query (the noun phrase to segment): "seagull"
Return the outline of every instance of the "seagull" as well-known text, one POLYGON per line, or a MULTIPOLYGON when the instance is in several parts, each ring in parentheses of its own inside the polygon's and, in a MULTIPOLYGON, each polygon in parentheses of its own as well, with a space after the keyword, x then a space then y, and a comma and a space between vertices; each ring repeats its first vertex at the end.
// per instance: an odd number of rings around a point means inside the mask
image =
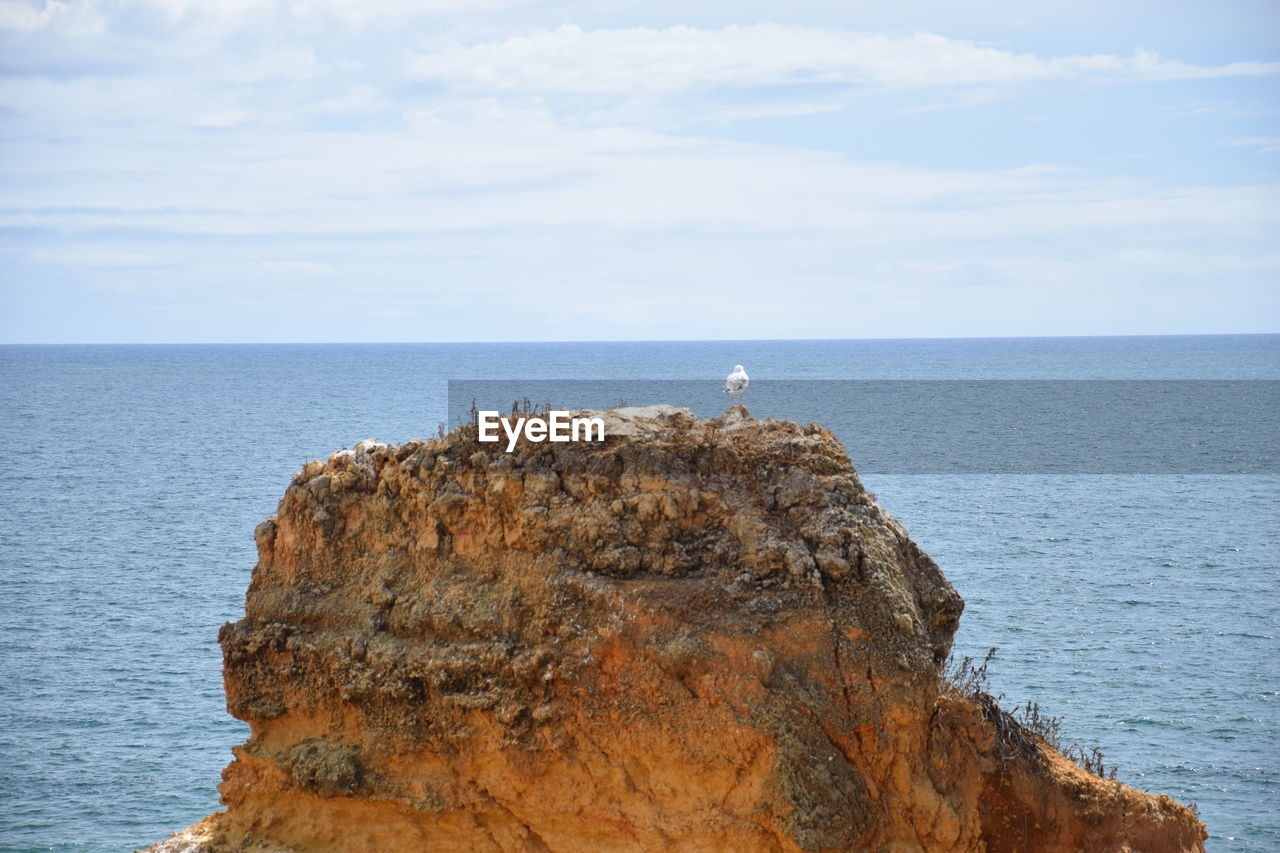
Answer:
POLYGON ((749 378, 741 364, 734 366, 733 372, 727 378, 723 389, 725 393, 729 394, 731 403, 736 395, 743 394, 749 385, 749 378))

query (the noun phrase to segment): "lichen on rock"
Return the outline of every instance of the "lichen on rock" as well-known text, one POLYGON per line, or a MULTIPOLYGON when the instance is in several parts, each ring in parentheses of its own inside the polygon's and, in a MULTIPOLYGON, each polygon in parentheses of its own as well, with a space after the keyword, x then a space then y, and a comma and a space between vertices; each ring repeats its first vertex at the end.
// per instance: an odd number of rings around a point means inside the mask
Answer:
POLYGON ((512 454, 463 427, 440 440, 391 445, 368 441, 303 468, 290 484, 274 517, 254 531, 259 551, 241 620, 220 632, 228 709, 252 728, 219 788, 228 810, 209 818, 197 850, 680 851, 1199 850, 1204 830, 1190 809, 1089 775, 1042 744, 1043 760, 1003 758, 996 731, 977 703, 942 691, 938 668, 949 652, 964 604, 938 568, 863 488, 840 442, 819 427, 752 418, 739 406, 708 422, 671 407, 608 411, 604 443, 519 444, 512 454))

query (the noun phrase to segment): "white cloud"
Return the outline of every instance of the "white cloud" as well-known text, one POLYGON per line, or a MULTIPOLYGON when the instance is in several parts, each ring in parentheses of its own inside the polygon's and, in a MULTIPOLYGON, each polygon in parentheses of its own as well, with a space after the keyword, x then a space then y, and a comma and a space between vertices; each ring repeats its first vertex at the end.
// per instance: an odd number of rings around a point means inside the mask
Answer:
POLYGON ((269 79, 281 79, 304 80, 328 70, 326 66, 318 64, 312 47, 294 47, 292 48, 278 48, 238 63, 228 71, 230 79, 237 83, 254 83, 269 79))
POLYGON ((105 26, 104 18, 99 14, 95 3, 62 2, 58 0, 46 0, 42 2, 28 2, 24 0, 0 0, 0 31, 7 30, 22 32, 31 32, 51 27, 55 27, 74 35, 89 35, 101 33, 105 26))
POLYGON ((893 89, 998 85, 1057 78, 1131 78, 1176 80, 1280 73, 1280 63, 1240 62, 1208 68, 1160 59, 1157 54, 1139 48, 1132 57, 1097 55, 1042 58, 924 32, 901 36, 757 23, 714 30, 688 27, 585 30, 570 24, 486 43, 444 45, 414 55, 408 66, 414 76, 482 90, 588 93, 653 93, 714 86, 752 87, 831 83, 893 89))
POLYGON ((392 107, 381 95, 376 88, 365 84, 359 84, 349 88, 345 93, 332 98, 327 98, 309 105, 306 110, 311 114, 325 116, 352 116, 365 115, 378 111, 386 111, 392 107))
POLYGON ((1243 147, 1254 148, 1259 153, 1280 153, 1280 137, 1235 137, 1222 140, 1224 144, 1235 147, 1243 147))
POLYGON ((193 121, 193 125, 197 127, 218 129, 231 128, 242 124, 249 119, 250 113, 244 109, 230 108, 203 113, 193 121))
POLYGON ((1192 102, 1159 108, 1159 112, 1182 117, 1210 117, 1249 118, 1270 117, 1278 115, 1280 111, 1257 99, 1248 101, 1229 100, 1192 102))
POLYGON ((359 29, 371 24, 402 23, 450 13, 503 9, 523 5, 530 0, 320 0, 0 0, 0 29, 27 32, 48 28, 76 35, 100 33, 117 13, 139 10, 152 12, 171 25, 190 26, 203 33, 228 34, 273 24, 317 27, 333 24, 359 29))
POLYGON ((711 123, 794 116, 804 116, 838 112, 847 108, 847 103, 838 101, 818 102, 792 101, 767 101, 758 103, 731 105, 718 105, 702 110, 699 115, 701 121, 711 123))
POLYGON ((950 92, 946 100, 905 108, 898 111, 898 115, 908 115, 935 112, 941 110, 967 107, 991 103, 1001 100, 1005 96, 992 88, 983 87, 950 92))
POLYGON ((272 275, 279 275, 309 277, 336 275, 337 269, 333 264, 307 260, 265 260, 258 263, 258 267, 263 271, 272 275))
MULTIPOLYGON (((0 79, 0 167, 3 288, 11 281, 57 282, 141 294, 195 316, 257 305, 266 335, 299 311, 337 318, 335 327, 306 326, 289 335, 319 340, 342 332, 366 293, 392 319, 420 317, 388 335, 490 337, 652 335, 827 335, 951 333, 1045 333, 1093 326, 1118 292, 1135 312, 1157 303, 1165 281, 1214 295, 1208 302, 1257 324, 1263 311, 1248 304, 1275 276, 1274 233, 1280 222, 1277 187, 1203 182, 1204 146, 1148 180, 1126 179, 1122 157, 1159 139, 1112 121, 1116 104, 1135 93, 1114 86, 1063 106, 1052 87, 1037 88, 1017 117, 950 115, 942 109, 1007 97, 1024 84, 1052 80, 1179 79, 1276 72, 1275 64, 1186 65, 1146 53, 1057 57, 1030 41, 992 45, 928 34, 886 35, 767 24, 722 28, 534 29, 508 15, 430 19, 454 2, 366 4, 338 0, 212 1, 94 0, 73 4, 0 2, 16 72, 0 79), (1030 114, 1089 150, 1074 159, 1096 170, 1018 163, 1075 156, 1070 145, 1037 145, 1022 120, 1030 114), (735 289, 747 295, 740 317, 719 315, 719 299, 735 289), (79 22, 106 21, 95 38, 69 37, 79 22), (996 310, 1008 312, 1005 326, 983 325, 996 310)), ((1211 142, 1270 151, 1270 128, 1187 126, 1211 142)), ((1250 82, 1176 87, 1182 102, 1214 98, 1255 111, 1250 82)))
MULTIPOLYGON (((142 146, 130 135, 102 135, 72 176, 53 161, 11 186, 8 213, 0 213, 0 225, 24 225, 34 213, 47 226, 73 232, 117 224, 127 215, 130 228, 233 238, 290 234, 322 239, 534 229, 583 235, 698 234, 821 234, 846 247, 932 246, 967 240, 1017 242, 1115 240, 1163 244, 1185 239, 1226 239, 1278 225, 1274 190, 1266 187, 1169 187, 1048 165, 1000 169, 952 170, 853 160, 840 154, 616 128, 564 128, 547 111, 484 100, 433 111, 406 128, 359 132, 298 132, 264 127, 157 140, 142 146), (193 212, 176 218, 175 207, 193 212)), ((205 117, 205 125, 232 124, 239 114, 205 117)), ((33 156, 14 150, 17 163, 33 156)))

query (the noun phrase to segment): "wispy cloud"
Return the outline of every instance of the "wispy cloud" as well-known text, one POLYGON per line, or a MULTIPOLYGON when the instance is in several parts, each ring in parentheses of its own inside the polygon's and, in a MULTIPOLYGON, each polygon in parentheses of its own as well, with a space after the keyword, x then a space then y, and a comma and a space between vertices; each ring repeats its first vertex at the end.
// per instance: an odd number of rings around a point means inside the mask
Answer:
POLYGON ((1253 148, 1259 153, 1280 153, 1280 137, 1234 137, 1223 140, 1224 144, 1235 147, 1253 148))
POLYGON ((753 87, 830 84, 898 89, 943 88, 1023 83, 1059 78, 1176 80, 1280 74, 1280 63, 1237 62, 1219 66, 1198 66, 1160 58, 1156 53, 1141 48, 1128 57, 1100 54, 1044 58, 927 33, 899 36, 769 24, 711 29, 686 27, 585 30, 572 25, 537 30, 500 41, 445 45, 417 53, 408 64, 413 76, 486 91, 529 91, 579 93, 653 93, 714 86, 753 87))
POLYGON ((0 0, 0 29, 28 32, 44 29, 54 29, 77 35, 101 33, 120 18, 148 12, 167 24, 191 27, 205 34, 229 34, 276 24, 286 24, 313 30, 333 25, 360 29, 368 25, 421 20, 447 13, 491 11, 525 5, 532 0, 379 0, 373 3, 362 0, 131 0, 0 0))
MULTIPOLYGON (((47 292, 45 329, 74 316, 81 330, 139 311, 165 315, 147 334, 204 339, 268 334, 300 339, 528 336, 577 337, 669 335, 856 335, 1107 331, 1096 318, 1173 310, 1160 295, 1171 287, 1212 295, 1164 326, 1185 331, 1212 316, 1262 322, 1280 262, 1271 249, 1280 220, 1280 189, 1260 182, 1278 141, 1256 77, 1280 71, 1280 63, 1190 64, 1140 50, 1126 56, 1049 49, 1031 39, 995 44, 945 36, 778 24, 707 27, 623 26, 610 13, 593 14, 594 28, 536 25, 574 18, 579 8, 492 0, 502 13, 478 16, 471 0, 371 3, 348 0, 84 0, 76 3, 0 0, 5 73, 0 76, 0 294, 47 292), (1155 148, 1168 139, 1123 111, 1147 96, 1157 91, 1178 105, 1155 118, 1186 114, 1197 145, 1155 148), (77 295, 120 294, 116 312, 76 311, 77 295), (1202 174, 1206 149, 1239 171, 1202 174), (1141 170, 1130 167, 1135 152, 1152 155, 1141 170), (235 331, 247 315, 264 331, 235 331), (389 325, 353 328, 356 316, 389 325), (962 108, 998 101, 981 115, 962 108)), ((0 317, 0 338, 34 334, 32 323, 0 317)))
POLYGON ((1172 105, 1159 108, 1159 112, 1171 115, 1189 117, 1263 118, 1280 115, 1280 109, 1261 100, 1253 99, 1247 101, 1233 100, 1201 101, 1172 105))
POLYGON ((31 2, 27 0, 0 0, 0 29, 27 33, 49 28, 56 28, 74 35, 89 35, 101 33, 105 28, 105 19, 94 2, 77 3, 70 0, 47 0, 43 2, 31 2))

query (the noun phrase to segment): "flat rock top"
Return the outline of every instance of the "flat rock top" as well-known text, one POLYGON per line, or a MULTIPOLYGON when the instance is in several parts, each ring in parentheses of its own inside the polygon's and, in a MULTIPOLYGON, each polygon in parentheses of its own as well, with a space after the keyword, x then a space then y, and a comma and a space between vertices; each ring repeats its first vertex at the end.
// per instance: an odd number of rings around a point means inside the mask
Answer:
POLYGON ((636 437, 656 434, 665 429, 661 420, 673 417, 681 417, 694 418, 693 413, 689 409, 676 407, 666 404, 658 404, 642 407, 625 407, 601 411, 597 410, 584 410, 572 413, 580 417, 600 417, 604 422, 606 436, 621 436, 636 437))

